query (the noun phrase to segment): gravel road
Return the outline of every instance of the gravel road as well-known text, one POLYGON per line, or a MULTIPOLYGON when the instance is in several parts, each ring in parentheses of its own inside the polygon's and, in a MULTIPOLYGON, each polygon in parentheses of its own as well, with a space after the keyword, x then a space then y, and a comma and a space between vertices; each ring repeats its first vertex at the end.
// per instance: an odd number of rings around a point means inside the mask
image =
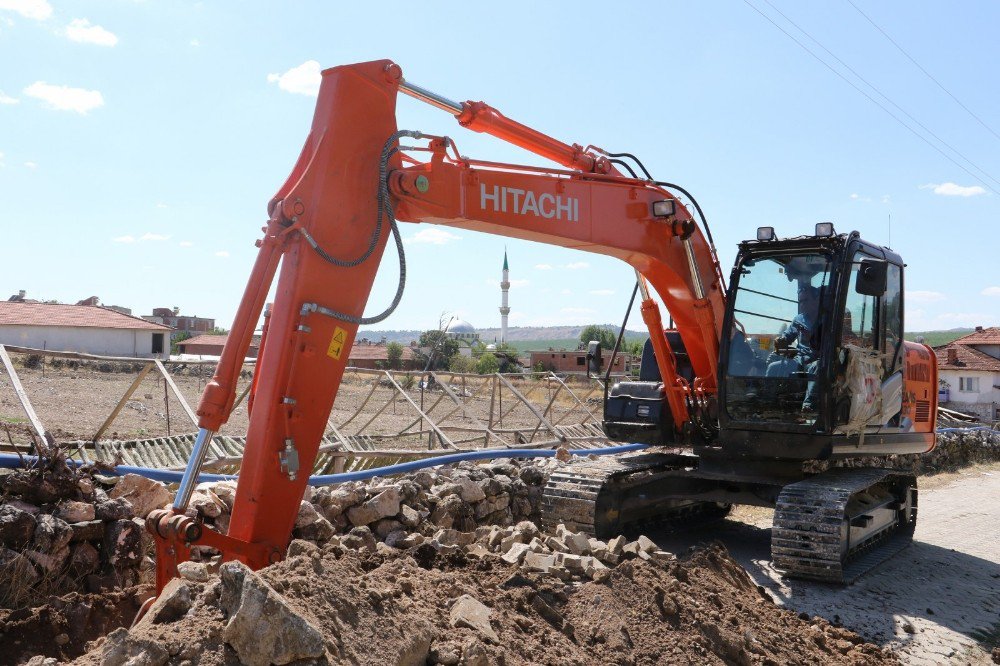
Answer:
POLYGON ((711 539, 720 539, 759 584, 767 588, 777 602, 799 611, 840 623, 868 639, 895 651, 904 664, 991 664, 990 652, 1000 641, 1000 465, 977 466, 958 473, 922 479, 917 528, 913 545, 851 585, 844 587, 784 579, 769 565, 770 511, 739 508, 732 519, 688 533, 651 535, 663 547, 677 550, 711 539))

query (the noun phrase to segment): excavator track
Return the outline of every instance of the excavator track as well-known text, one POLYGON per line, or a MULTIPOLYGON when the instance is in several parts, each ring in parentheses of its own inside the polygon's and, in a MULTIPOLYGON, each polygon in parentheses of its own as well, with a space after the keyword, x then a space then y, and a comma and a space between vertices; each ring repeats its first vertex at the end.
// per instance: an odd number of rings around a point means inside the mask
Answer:
POLYGON ((916 523, 917 495, 915 477, 891 469, 839 468, 784 486, 777 500, 772 530, 772 559, 774 566, 789 576, 833 583, 848 584, 910 544, 916 523))
POLYGON ((647 527, 654 523, 658 528, 683 519, 685 527, 723 518, 729 511, 729 506, 708 502, 658 497, 659 482, 667 475, 682 470, 689 459, 681 455, 652 453, 577 462, 551 474, 542 496, 541 515, 543 526, 551 530, 561 523, 570 529, 599 538, 608 538, 634 529, 639 526, 647 527))

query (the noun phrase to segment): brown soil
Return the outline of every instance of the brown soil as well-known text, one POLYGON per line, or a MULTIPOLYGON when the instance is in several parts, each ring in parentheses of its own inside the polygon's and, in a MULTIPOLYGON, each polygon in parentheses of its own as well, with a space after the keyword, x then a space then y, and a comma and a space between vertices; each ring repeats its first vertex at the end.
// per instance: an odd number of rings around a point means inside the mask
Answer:
POLYGON ((96 594, 73 593, 60 597, 52 597, 44 604, 34 608, 11 611, 0 609, 0 665, 19 664, 36 655, 68 660, 83 654, 88 643, 119 627, 129 626, 139 609, 143 592, 148 597, 149 591, 139 587, 96 594))
MULTIPOLYGON (((895 664, 894 657, 819 618, 802 617, 774 605, 718 544, 694 553, 686 562, 663 564, 635 559, 616 566, 605 581, 567 585, 555 579, 527 573, 492 556, 477 560, 462 553, 420 564, 411 557, 360 556, 337 547, 290 559, 261 571, 262 577, 325 636, 329 660, 337 663, 394 664, 404 655, 427 652, 428 663, 503 664, 649 664, 682 663, 717 664, 895 664), (450 627, 449 604, 466 593, 492 608, 492 626, 501 640, 494 642, 474 629, 450 627)), ((144 624, 131 632, 130 641, 153 641, 171 654, 169 664, 193 658, 197 664, 237 664, 239 658, 220 638, 226 621, 219 606, 217 585, 191 586, 200 593, 191 612, 179 620, 165 624, 144 624)), ((95 643, 78 664, 100 664, 102 646, 95 643)))

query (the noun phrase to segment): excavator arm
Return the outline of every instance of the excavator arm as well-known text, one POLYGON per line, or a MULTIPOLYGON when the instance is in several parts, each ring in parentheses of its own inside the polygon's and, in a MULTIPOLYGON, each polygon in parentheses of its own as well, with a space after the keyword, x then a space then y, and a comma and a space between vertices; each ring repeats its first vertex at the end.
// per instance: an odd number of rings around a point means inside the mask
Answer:
POLYGON ((215 376, 205 389, 198 411, 200 431, 172 510, 152 513, 147 524, 157 540, 157 583, 162 589, 195 544, 209 545, 258 569, 281 558, 359 326, 369 321, 362 316, 386 244, 391 235, 402 252, 396 220, 469 229, 614 256, 636 268, 644 287, 643 316, 650 332, 675 425, 686 422, 691 396, 714 395, 724 308, 724 286, 715 253, 685 207, 664 188, 652 182, 622 175, 601 151, 565 144, 510 119, 481 102, 455 103, 406 82, 399 67, 390 61, 376 61, 324 70, 311 132, 289 177, 272 200, 259 252, 215 376), (257 364, 247 441, 228 535, 213 532, 185 514, 203 459, 232 408, 241 365, 280 262, 280 273, 257 364), (394 104, 402 91, 452 113, 463 127, 493 135, 558 163, 562 168, 539 168, 471 160, 460 156, 451 140, 397 129, 394 104), (646 282, 654 288, 673 316, 697 378, 692 387, 679 378, 656 303, 646 292, 646 282), (427 160, 415 160, 401 143, 414 142, 427 160))

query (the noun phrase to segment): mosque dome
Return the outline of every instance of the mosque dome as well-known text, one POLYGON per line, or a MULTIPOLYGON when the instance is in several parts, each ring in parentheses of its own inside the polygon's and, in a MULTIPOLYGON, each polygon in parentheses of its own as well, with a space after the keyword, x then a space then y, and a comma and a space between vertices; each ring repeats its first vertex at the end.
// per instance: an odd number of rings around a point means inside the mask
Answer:
POLYGON ((474 326, 468 322, 457 318, 453 318, 444 331, 450 336, 457 339, 471 342, 479 339, 479 335, 474 326))

